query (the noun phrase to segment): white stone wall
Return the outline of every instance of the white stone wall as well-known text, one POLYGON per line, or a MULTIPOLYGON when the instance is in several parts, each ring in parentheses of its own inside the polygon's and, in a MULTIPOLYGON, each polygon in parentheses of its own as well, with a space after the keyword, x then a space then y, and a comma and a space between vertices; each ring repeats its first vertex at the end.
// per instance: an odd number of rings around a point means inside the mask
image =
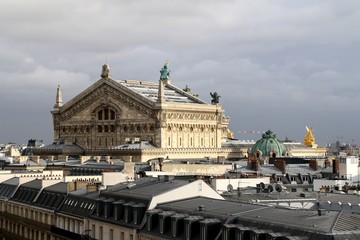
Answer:
POLYGON ((211 198, 223 200, 224 198, 222 197, 207 184, 204 181, 200 180, 196 180, 186 185, 156 196, 154 197, 149 205, 148 209, 152 209, 156 207, 158 204, 167 202, 172 201, 184 199, 201 196, 211 198))

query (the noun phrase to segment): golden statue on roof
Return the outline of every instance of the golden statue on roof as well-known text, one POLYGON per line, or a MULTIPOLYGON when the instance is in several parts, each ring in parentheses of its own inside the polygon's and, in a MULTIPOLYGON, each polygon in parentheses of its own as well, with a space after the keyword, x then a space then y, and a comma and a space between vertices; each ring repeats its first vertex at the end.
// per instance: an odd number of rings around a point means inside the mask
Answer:
POLYGON ((306 126, 305 126, 307 131, 307 135, 304 138, 304 145, 311 147, 315 147, 316 149, 317 145, 315 141, 315 138, 313 134, 313 128, 309 128, 306 126))
POLYGON ((233 130, 232 132, 229 128, 227 131, 227 135, 228 139, 234 139, 234 137, 233 130))

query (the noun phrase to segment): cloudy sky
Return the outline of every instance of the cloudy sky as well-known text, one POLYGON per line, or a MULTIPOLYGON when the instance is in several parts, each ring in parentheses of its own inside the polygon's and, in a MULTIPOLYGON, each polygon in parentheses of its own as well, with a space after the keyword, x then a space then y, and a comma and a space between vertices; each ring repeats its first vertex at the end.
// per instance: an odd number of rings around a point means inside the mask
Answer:
POLYGON ((111 65, 113 79, 132 79, 156 82, 159 78, 159 71, 167 58, 170 63, 172 83, 182 88, 187 85, 204 100, 211 102, 209 92, 219 92, 221 103, 231 120, 231 127, 237 139, 259 139, 261 135, 240 133, 248 130, 263 131, 270 129, 276 133, 280 139, 288 138, 301 141, 306 133, 305 126, 313 127, 317 142, 321 145, 338 140, 344 142, 360 144, 360 114, 359 109, 360 91, 360 0, 330 1, 301 0, 297 1, 283 0, 272 1, 262 0, 217 1, 213 0, 188 1, 184 0, 165 1, 157 0, 116 1, 61 0, 57 1, 39 0, 0 0, 0 143, 10 142, 26 143, 29 138, 44 139, 45 143, 51 143, 53 139, 51 111, 54 104, 57 84, 61 84, 64 102, 68 101, 100 78, 101 66, 106 62, 111 65))

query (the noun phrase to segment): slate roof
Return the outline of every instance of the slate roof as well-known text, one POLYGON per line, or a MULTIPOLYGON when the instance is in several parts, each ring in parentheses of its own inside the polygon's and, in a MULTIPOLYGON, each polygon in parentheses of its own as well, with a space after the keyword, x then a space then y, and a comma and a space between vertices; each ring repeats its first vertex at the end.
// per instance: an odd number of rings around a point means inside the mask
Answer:
MULTIPOLYGON (((309 167, 309 164, 287 164, 286 167, 286 173, 288 173, 290 175, 295 175, 301 173, 299 174, 305 175, 310 173, 313 174, 320 173, 320 170, 316 171, 309 167)), ((261 165, 260 167, 260 171, 265 174, 272 174, 274 173, 278 175, 278 174, 282 174, 282 171, 278 168, 276 167, 272 164, 269 164, 265 165, 261 165)))
POLYGON ((344 212, 340 212, 340 214, 335 223, 332 230, 333 233, 350 232, 356 232, 360 233, 360 214, 356 213, 344 212))
MULTIPOLYGON (((296 175, 300 173, 302 175, 308 175, 309 173, 313 175, 319 174, 322 172, 322 168, 320 168, 316 171, 309 167, 309 164, 286 164, 286 173, 290 175, 296 175)), ((278 168, 273 165, 275 164, 268 164, 264 165, 260 165, 259 168, 259 172, 264 174, 265 175, 269 176, 273 174, 279 175, 283 175, 282 171, 278 168)), ((231 171, 232 172, 244 173, 255 172, 255 171, 248 168, 247 166, 247 162, 243 161, 236 162, 240 167, 231 171)))
POLYGON ((19 184, 19 179, 18 177, 14 177, 14 178, 9 179, 5 181, 0 184, 0 198, 7 199, 8 199, 13 196, 13 195, 17 188, 19 184))
POLYGON ((255 141, 253 140, 231 140, 227 139, 226 142, 222 143, 222 147, 225 148, 251 148, 255 143, 255 141))
POLYGON ((54 144, 50 144, 39 148, 35 148, 34 150, 34 154, 36 154, 44 152, 51 152, 55 154, 74 155, 79 154, 83 154, 84 150, 80 147, 76 145, 55 144, 54 144))
POLYGON ((15 193, 13 197, 10 199, 19 202, 28 203, 32 203, 36 198, 42 188, 42 180, 36 179, 35 180, 22 184, 15 193))
POLYGON ((80 190, 69 193, 61 206, 59 210, 60 213, 68 214, 69 215, 79 217, 89 217, 95 209, 96 207, 96 199, 98 199, 100 193, 96 192, 86 193, 86 189, 82 189, 80 190))
POLYGON ((157 149, 157 147, 156 147, 147 141, 142 141, 140 142, 124 144, 114 147, 112 148, 115 149, 157 149))
POLYGON ((160 181, 156 178, 145 177, 138 180, 134 182, 126 183, 120 183, 116 185, 109 187, 108 189, 101 192, 101 196, 109 198, 111 197, 115 199, 135 199, 148 201, 152 199, 152 197, 166 192, 185 185, 189 182, 185 180, 174 179, 169 181, 160 181))
POLYGON ((337 203, 341 202, 342 203, 349 203, 353 205, 360 205, 360 197, 359 195, 345 194, 341 194, 323 193, 319 193, 319 202, 321 203, 331 201, 329 202, 337 203))
POLYGON ((164 204, 159 204, 156 208, 168 211, 174 211, 178 213, 188 213, 194 215, 200 215, 209 218, 215 217, 229 224, 241 224, 244 226, 256 226, 257 228, 275 232, 285 232, 289 233, 293 236, 299 235, 306 236, 310 239, 324 239, 330 235, 337 236, 332 239, 358 239, 360 236, 360 214, 356 214, 349 212, 328 212, 324 215, 319 215, 317 211, 307 210, 292 210, 280 208, 253 205, 249 204, 232 202, 224 200, 218 200, 200 197, 171 202, 164 204), (201 211, 198 209, 201 205, 201 211))
MULTIPOLYGON (((159 87, 158 83, 147 82, 143 82, 131 80, 114 80, 119 84, 138 94, 155 103, 158 97, 158 87, 159 87)), ((180 89, 168 83, 164 88, 164 92, 165 98, 167 102, 185 103, 200 104, 207 104, 207 103, 180 89)))
POLYGON ((67 194, 67 183, 63 182, 62 182, 55 184, 43 189, 40 194, 39 196, 33 204, 45 208, 54 210, 59 208, 64 200, 67 194))
POLYGON ((198 215, 215 217, 223 220, 224 221, 230 217, 228 216, 236 216, 237 214, 249 212, 259 209, 259 206, 255 205, 239 203, 229 201, 212 199, 203 197, 197 197, 193 198, 182 200, 161 204, 156 207, 162 209, 166 211, 174 211, 178 213, 184 213, 198 215), (199 212, 199 206, 202 206, 202 210, 199 212))

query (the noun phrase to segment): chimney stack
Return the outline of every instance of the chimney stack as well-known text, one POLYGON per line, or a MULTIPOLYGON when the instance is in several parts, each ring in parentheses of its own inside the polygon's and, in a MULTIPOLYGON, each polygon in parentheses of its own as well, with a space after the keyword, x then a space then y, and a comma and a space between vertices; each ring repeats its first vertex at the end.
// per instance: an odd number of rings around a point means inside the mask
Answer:
POLYGON ((327 159, 326 159, 324 164, 326 169, 327 168, 330 166, 330 161, 327 159))
POLYGON ((338 174, 339 172, 339 159, 334 159, 333 162, 333 174, 338 174))
POLYGON ((309 167, 315 171, 317 171, 318 168, 318 164, 316 160, 310 160, 309 163, 309 167))
POLYGON ((284 174, 286 173, 286 164, 285 160, 275 160, 274 162, 274 166, 281 170, 283 175, 284 174))

